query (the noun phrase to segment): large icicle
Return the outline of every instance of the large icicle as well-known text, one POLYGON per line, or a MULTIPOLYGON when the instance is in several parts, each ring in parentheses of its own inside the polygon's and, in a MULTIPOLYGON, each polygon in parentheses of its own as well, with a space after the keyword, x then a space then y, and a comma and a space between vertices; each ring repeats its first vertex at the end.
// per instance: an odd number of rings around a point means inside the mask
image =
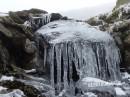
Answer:
POLYGON ((70 20, 66 21, 58 21, 52 22, 44 26, 40 29, 37 32, 43 35, 44 39, 46 39, 50 45, 50 47, 47 51, 47 55, 49 54, 50 56, 46 56, 44 59, 50 65, 51 81, 52 86, 56 89, 59 94, 61 90, 65 90, 69 88, 74 93, 75 82, 80 79, 87 77, 94 77, 99 78, 105 80, 116 80, 120 79, 120 72, 119 68, 120 60, 120 55, 119 50, 116 45, 112 37, 106 32, 102 32, 98 30, 83 22, 77 22, 73 20, 70 20), (53 75, 56 74, 55 76, 53 75))
POLYGON ((57 68, 57 87, 58 85, 57 89, 59 93, 61 90, 61 45, 57 45, 59 46, 56 46, 56 54, 57 68))

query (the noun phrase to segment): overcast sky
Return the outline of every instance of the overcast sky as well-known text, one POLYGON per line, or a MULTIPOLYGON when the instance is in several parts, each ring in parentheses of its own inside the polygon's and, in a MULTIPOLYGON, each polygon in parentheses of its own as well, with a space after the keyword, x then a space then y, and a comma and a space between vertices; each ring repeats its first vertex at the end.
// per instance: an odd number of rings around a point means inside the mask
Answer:
POLYGON ((77 9, 89 7, 93 7, 98 6, 109 3, 116 2, 116 0, 0 0, 0 12, 16 11, 19 10, 34 8, 37 8, 45 10, 49 12, 56 12, 67 11, 77 9))

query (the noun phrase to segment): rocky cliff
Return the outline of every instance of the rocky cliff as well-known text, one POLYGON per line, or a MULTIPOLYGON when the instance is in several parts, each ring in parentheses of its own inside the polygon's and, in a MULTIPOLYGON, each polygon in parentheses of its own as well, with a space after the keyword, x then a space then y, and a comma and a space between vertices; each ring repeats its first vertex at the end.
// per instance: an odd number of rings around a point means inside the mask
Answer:
POLYGON ((130 0, 117 0, 116 7, 119 7, 121 5, 126 4, 130 2, 130 0))
POLYGON ((130 66, 130 59, 129 61, 130 55, 130 35, 129 31, 130 25, 130 9, 129 5, 130 5, 129 3, 113 10, 111 13, 105 14, 98 16, 92 18, 87 21, 89 24, 95 26, 99 29, 103 31, 107 31, 114 37, 116 42, 120 49, 122 56, 122 62, 121 67, 129 70, 130 66))

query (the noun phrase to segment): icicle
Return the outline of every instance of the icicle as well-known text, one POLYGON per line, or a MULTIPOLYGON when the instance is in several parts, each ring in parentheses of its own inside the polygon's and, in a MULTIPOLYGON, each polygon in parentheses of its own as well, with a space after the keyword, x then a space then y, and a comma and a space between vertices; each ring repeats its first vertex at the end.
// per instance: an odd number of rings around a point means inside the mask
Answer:
POLYGON ((47 52, 47 48, 44 48, 44 68, 46 66, 46 62, 47 52))
POLYGON ((69 65, 69 77, 68 77, 70 82, 69 83, 69 87, 71 91, 71 94, 74 95, 75 93, 74 89, 75 91, 75 88, 72 76, 74 75, 72 75, 73 73, 72 63, 73 61, 73 53, 74 53, 72 49, 74 48, 72 47, 73 45, 70 41, 68 44, 68 51, 69 65))
POLYGON ((57 89, 59 93, 61 90, 61 48, 59 44, 58 46, 56 46, 55 50, 56 48, 56 54, 57 68, 57 83, 58 89, 57 89))
POLYGON ((44 22, 44 25, 50 22, 51 20, 51 14, 43 14, 42 18, 42 22, 44 22))
MULTIPOLYGON (((54 77, 54 45, 51 49, 50 55, 51 59, 50 62, 51 60, 51 65, 50 63, 51 67, 50 73, 51 75, 51 84, 52 88, 56 89, 55 88, 54 77)), ((54 89, 54 91, 55 91, 55 90, 54 89)))
POLYGON ((67 47, 67 43, 64 43, 62 49, 63 49, 62 53, 63 51, 63 57, 64 71, 64 78, 63 76, 64 82, 64 88, 67 89, 68 87, 68 80, 67 76, 68 70, 68 60, 67 47))

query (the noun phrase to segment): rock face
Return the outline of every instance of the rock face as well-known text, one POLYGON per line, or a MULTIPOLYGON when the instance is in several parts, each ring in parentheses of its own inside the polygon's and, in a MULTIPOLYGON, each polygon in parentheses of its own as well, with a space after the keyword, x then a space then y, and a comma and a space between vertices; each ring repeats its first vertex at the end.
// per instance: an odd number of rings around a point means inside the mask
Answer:
MULTIPOLYGON (((130 36, 130 19, 129 21, 130 17, 129 13, 130 11, 130 4, 128 4, 130 3, 126 4, 120 7, 115 9, 110 13, 102 15, 89 19, 87 22, 91 25, 95 26, 99 29, 103 31, 107 31, 114 37, 116 42, 120 49, 122 54, 122 60, 123 58, 122 62, 121 67, 128 69, 130 66, 130 60, 129 62, 130 54, 130 46, 129 42, 130 42, 129 40, 130 36)), ((121 0, 123 1, 125 0, 121 0)))
POLYGON ((0 64, 3 65, 3 64, 7 65, 10 65, 11 67, 11 64, 24 68, 32 67, 35 63, 31 61, 34 59, 36 50, 36 45, 35 47, 34 41, 33 32, 25 29, 26 27, 22 24, 21 20, 22 21, 24 22, 25 21, 21 19, 19 15, 18 17, 17 14, 13 12, 11 12, 10 11, 9 16, 4 17, 0 17, 0 42, 1 40, 0 45, 1 56, 0 58, 5 62, 1 62, 0 64))

